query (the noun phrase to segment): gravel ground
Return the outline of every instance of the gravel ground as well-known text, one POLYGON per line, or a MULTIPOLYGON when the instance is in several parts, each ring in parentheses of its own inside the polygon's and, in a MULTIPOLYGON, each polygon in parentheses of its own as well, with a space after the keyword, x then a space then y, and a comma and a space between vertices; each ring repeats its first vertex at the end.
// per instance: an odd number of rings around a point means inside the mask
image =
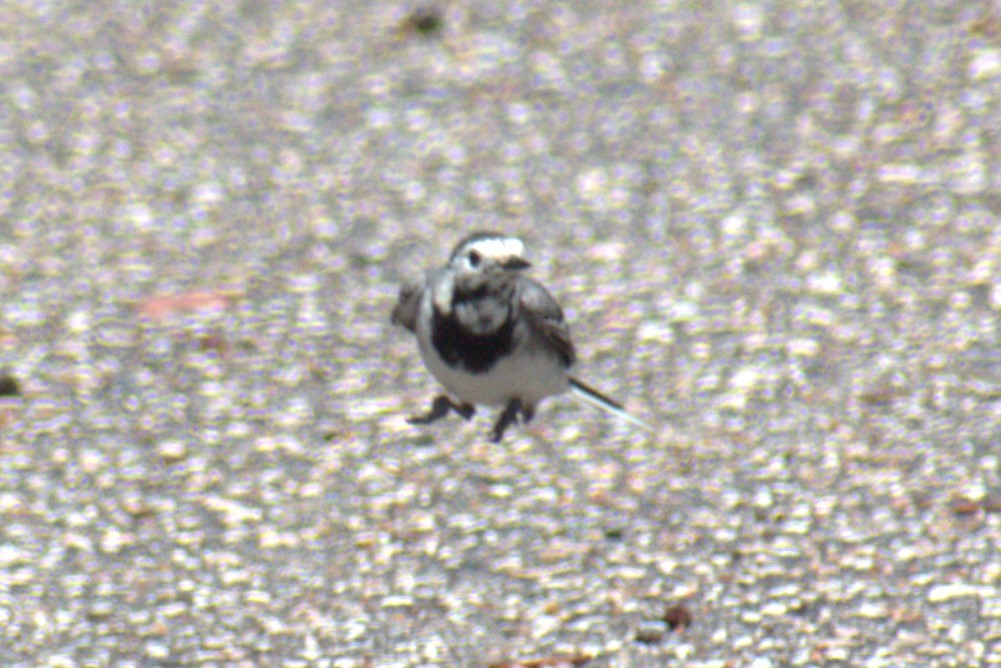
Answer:
POLYGON ((1001 6, 996 1, 530 2, 491 3, 10 1, 0 4, 0 660, 3 666, 752 666, 1001 666, 1001 6), (581 355, 580 374, 661 427, 654 438, 561 397, 545 403, 535 424, 488 444, 489 416, 412 428, 402 416, 425 407, 436 389, 408 336, 387 323, 399 278, 415 268, 441 262, 460 235, 486 227, 523 235, 539 276, 566 305, 581 355))

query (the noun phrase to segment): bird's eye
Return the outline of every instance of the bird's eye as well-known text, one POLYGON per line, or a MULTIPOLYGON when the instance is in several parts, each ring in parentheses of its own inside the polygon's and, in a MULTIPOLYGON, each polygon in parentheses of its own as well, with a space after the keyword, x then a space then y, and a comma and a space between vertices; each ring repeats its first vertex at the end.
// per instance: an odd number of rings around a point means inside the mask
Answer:
POLYGON ((479 252, 475 250, 471 250, 469 254, 469 262, 471 266, 475 268, 479 266, 481 260, 481 256, 479 252))

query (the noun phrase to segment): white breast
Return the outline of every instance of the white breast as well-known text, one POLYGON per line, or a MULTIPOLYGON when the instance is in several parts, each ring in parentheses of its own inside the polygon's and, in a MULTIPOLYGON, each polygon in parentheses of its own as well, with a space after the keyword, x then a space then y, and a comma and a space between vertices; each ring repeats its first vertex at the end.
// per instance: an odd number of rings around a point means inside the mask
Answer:
POLYGON ((427 367, 449 392, 461 400, 470 403, 489 406, 503 406, 516 397, 526 404, 533 406, 546 397, 563 393, 569 389, 567 370, 559 356, 534 345, 521 345, 511 356, 498 360, 487 372, 474 374, 460 367, 449 367, 439 356, 431 343, 429 325, 431 318, 422 317, 418 319, 417 336, 421 353, 427 367))

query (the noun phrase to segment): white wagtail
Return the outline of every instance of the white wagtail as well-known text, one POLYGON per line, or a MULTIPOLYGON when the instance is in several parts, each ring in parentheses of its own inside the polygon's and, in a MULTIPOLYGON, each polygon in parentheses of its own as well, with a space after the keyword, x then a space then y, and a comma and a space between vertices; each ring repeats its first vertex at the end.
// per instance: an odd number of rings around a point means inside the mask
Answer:
POLYGON ((427 424, 446 416, 451 409, 468 421, 478 405, 504 407, 492 430, 492 441, 500 442, 506 429, 520 417, 528 424, 540 400, 571 390, 575 396, 652 432, 651 426, 626 412, 620 404, 568 374, 577 355, 561 308, 544 287, 521 271, 530 266, 524 257, 524 245, 520 239, 495 233, 477 232, 458 242, 446 266, 428 271, 422 278, 403 283, 391 320, 415 333, 425 365, 459 402, 444 394, 436 396, 428 413, 407 418, 411 424, 427 424))

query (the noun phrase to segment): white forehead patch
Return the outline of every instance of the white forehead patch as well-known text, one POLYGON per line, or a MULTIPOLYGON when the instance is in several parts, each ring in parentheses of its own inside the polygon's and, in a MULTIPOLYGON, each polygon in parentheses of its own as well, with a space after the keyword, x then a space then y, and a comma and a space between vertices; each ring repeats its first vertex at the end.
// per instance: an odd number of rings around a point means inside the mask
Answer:
POLYGON ((516 257, 523 258, 525 250, 523 242, 520 239, 512 237, 496 237, 477 240, 470 245, 470 248, 474 248, 484 256, 500 260, 505 258, 516 257))

